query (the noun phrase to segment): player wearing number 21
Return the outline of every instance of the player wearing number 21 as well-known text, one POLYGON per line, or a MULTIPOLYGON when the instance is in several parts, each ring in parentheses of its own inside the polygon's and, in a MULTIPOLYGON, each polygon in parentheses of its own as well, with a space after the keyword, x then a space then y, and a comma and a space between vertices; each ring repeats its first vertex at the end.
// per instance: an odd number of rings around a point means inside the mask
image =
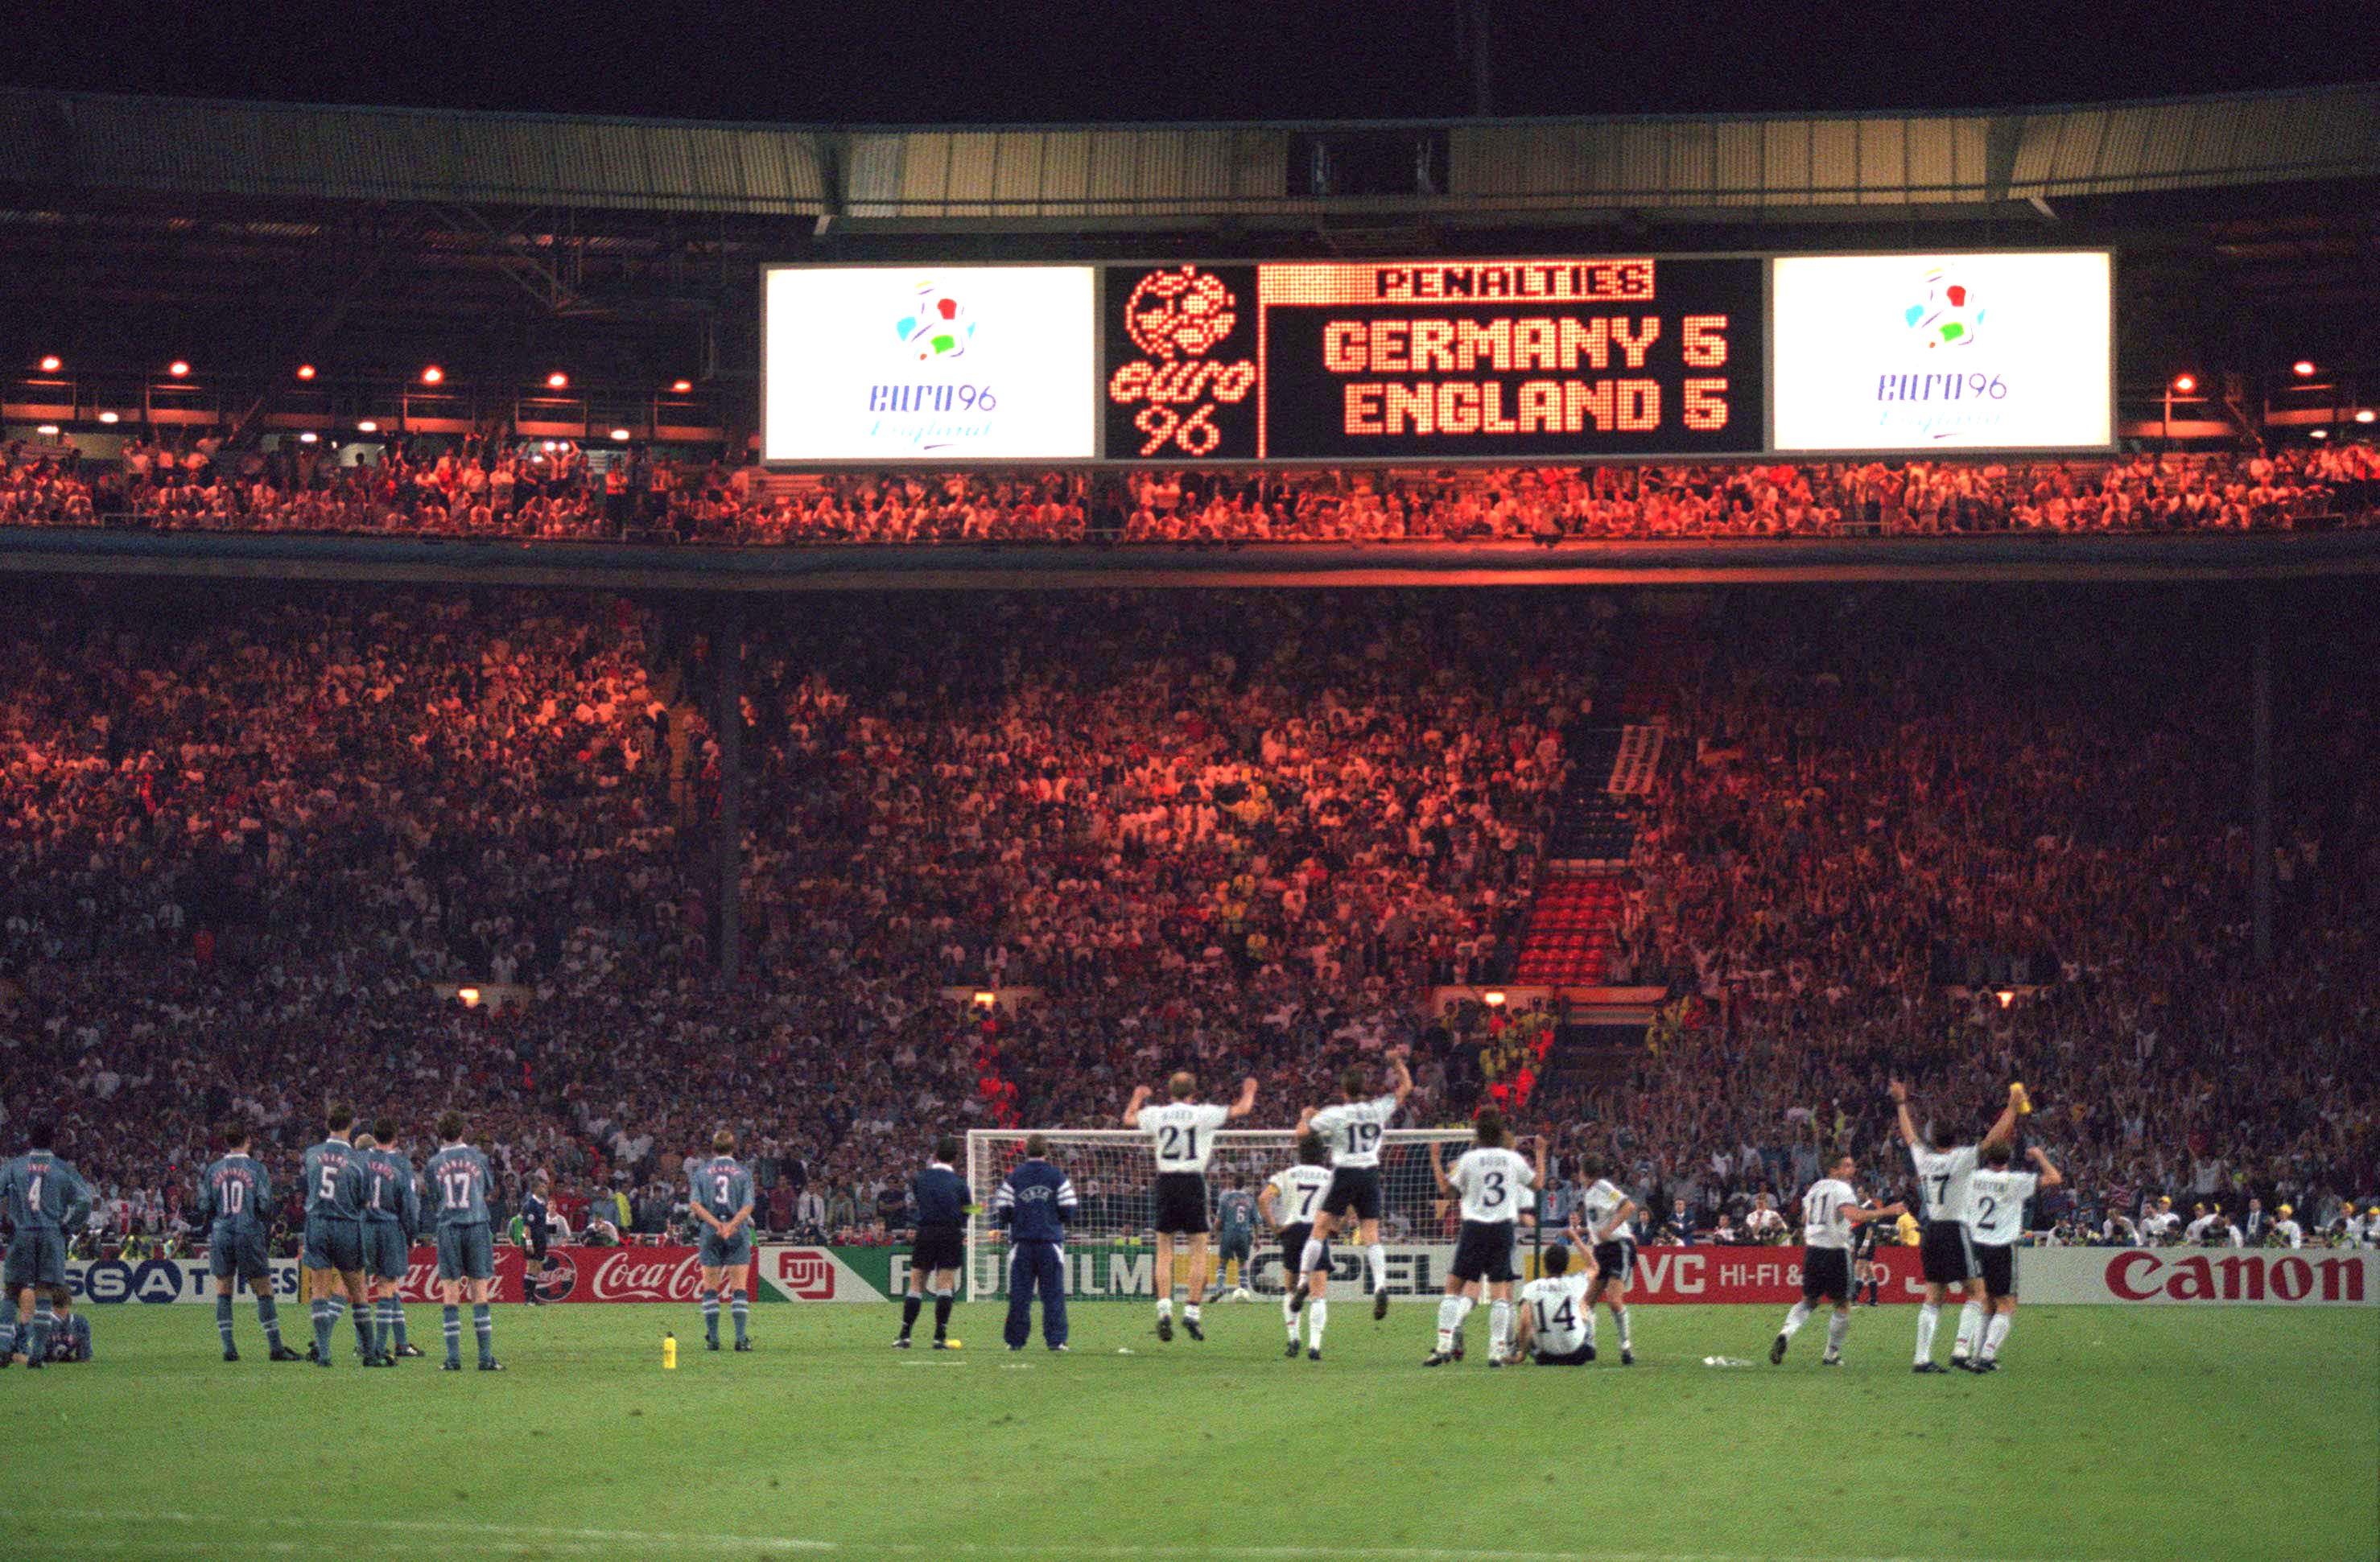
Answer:
POLYGON ((1230 1107, 1195 1101, 1196 1079, 1187 1071, 1174 1073, 1168 1083, 1169 1102, 1147 1108, 1151 1088, 1137 1086, 1122 1118, 1124 1128, 1148 1132, 1155 1152, 1156 1331, 1162 1341, 1172 1338, 1174 1239, 1186 1236, 1192 1247, 1184 1326, 1193 1340, 1203 1339, 1200 1303, 1208 1281, 1209 1224, 1206 1173, 1214 1147, 1214 1132, 1229 1120, 1245 1117, 1253 1108, 1258 1082, 1251 1075, 1244 1080, 1239 1096, 1230 1107))
POLYGON ((1512 1262, 1524 1190, 1543 1185, 1545 1165, 1543 1141, 1536 1141, 1534 1162, 1511 1149, 1502 1114, 1490 1108, 1477 1115, 1475 1145, 1459 1158, 1451 1175, 1443 1166, 1440 1145, 1430 1145, 1432 1173, 1440 1190, 1460 1200, 1461 1225, 1458 1243, 1439 1313, 1436 1348, 1423 1364, 1435 1367, 1453 1361, 1454 1341, 1472 1303, 1463 1291, 1473 1281, 1484 1284, 1491 1300, 1489 1366, 1500 1366, 1512 1357, 1512 1292, 1516 1275, 1512 1262))
POLYGON ((1301 1267, 1313 1302, 1321 1302, 1328 1277, 1321 1252, 1350 1212, 1355 1216, 1375 1295, 1374 1320, 1385 1317, 1389 1301, 1385 1257, 1378 1234, 1382 1205, 1379 1175, 1380 1151, 1389 1123, 1411 1095, 1414 1084, 1406 1062, 1410 1048, 1401 1046, 1389 1052, 1393 1082, 1389 1094, 1366 1098, 1367 1071, 1352 1065, 1342 1075, 1342 1102, 1328 1108, 1305 1108, 1296 1127, 1301 1133, 1310 1128, 1321 1135, 1330 1153, 1334 1177, 1308 1241, 1301 1267))

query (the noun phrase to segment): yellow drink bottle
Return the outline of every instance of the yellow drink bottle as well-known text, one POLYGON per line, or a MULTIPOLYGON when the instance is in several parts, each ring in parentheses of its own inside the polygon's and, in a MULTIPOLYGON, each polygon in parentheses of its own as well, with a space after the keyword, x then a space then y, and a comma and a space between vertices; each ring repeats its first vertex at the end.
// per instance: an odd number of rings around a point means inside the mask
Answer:
POLYGON ((675 1370, 677 1363, 677 1349, 674 1333, 665 1333, 662 1348, 662 1366, 664 1370, 675 1370))

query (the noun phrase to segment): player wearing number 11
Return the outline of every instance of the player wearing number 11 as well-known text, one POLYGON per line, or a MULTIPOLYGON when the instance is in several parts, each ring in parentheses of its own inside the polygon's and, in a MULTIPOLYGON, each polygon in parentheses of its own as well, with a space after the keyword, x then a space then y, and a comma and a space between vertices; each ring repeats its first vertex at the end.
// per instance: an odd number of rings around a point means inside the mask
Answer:
POLYGON ((1199 1306, 1208 1280, 1208 1208, 1205 1173, 1214 1150, 1214 1132, 1226 1121, 1246 1116, 1252 1110, 1258 1084, 1253 1074, 1244 1080, 1239 1097, 1230 1106, 1195 1102, 1196 1078, 1186 1071, 1174 1073, 1168 1083, 1169 1103, 1149 1108, 1144 1106, 1152 1092, 1146 1084, 1136 1088, 1123 1116, 1123 1127, 1148 1132, 1155 1151, 1156 1331, 1162 1341, 1172 1339, 1174 1241, 1187 1235, 1191 1243, 1191 1262, 1184 1319, 1184 1328, 1194 1340, 1203 1339, 1199 1306))

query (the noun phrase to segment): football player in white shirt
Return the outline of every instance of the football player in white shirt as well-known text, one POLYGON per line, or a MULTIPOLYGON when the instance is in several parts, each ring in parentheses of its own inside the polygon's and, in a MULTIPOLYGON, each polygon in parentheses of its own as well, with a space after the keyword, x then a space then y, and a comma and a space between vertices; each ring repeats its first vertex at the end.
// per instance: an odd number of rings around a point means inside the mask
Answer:
MULTIPOLYGON (((1258 1214, 1280 1233, 1283 1279, 1282 1314, 1288 1336, 1286 1356, 1293 1360, 1299 1354, 1301 1305, 1305 1299, 1301 1265, 1313 1222, 1331 1181, 1327 1150, 1319 1135, 1309 1131, 1297 1138, 1298 1163, 1273 1175, 1257 1194, 1258 1214)), ((1318 1359, 1322 1325, 1328 1314, 1318 1310, 1314 1316, 1312 1348, 1318 1359)), ((1322 1262, 1327 1269, 1329 1257, 1326 1248, 1322 1262)))
POLYGON ((1393 1080, 1390 1094, 1366 1098, 1368 1077, 1362 1066, 1349 1066, 1342 1075, 1342 1103, 1324 1108, 1305 1108, 1296 1126, 1301 1132, 1310 1129, 1321 1134, 1330 1153, 1334 1177, 1309 1239, 1304 1269, 1312 1299, 1322 1302, 1327 1276, 1319 1253, 1349 1213, 1355 1217, 1375 1294, 1374 1319, 1384 1318, 1390 1304, 1384 1256, 1378 1233, 1381 1206, 1378 1170, 1381 1146, 1389 1123, 1412 1093, 1413 1082, 1406 1061, 1410 1048, 1401 1046, 1388 1052, 1393 1080))
POLYGON ((1840 1366, 1842 1347, 1848 1333, 1852 1290, 1852 1254, 1856 1229, 1875 1220, 1895 1218, 1906 1210, 1902 1203, 1873 1207, 1863 1205, 1850 1181, 1856 1168, 1852 1156, 1844 1153, 1836 1158, 1827 1177, 1814 1183, 1803 1199, 1804 1251, 1802 1299, 1789 1313, 1769 1351, 1771 1364, 1782 1364, 1790 1339, 1815 1313, 1820 1301, 1832 1302, 1833 1311, 1821 1366, 1840 1366))
MULTIPOLYGON (((1950 1285, 1967 1287, 1974 1273, 1969 1233, 1969 1182, 1976 1164, 1978 1148, 2009 1141, 2024 1101, 2022 1084, 2011 1084, 2007 1106, 1979 1146, 1953 1146, 1949 1130, 1937 1120, 1932 1144, 1920 1135, 1904 1084, 1895 1079, 1888 1084, 1902 1137, 1911 1150, 1920 1185, 1923 1223, 1921 1258, 1925 1297, 1918 1311, 1914 1372, 1940 1373, 1945 1370, 1930 1355, 1941 1309, 1950 1285)), ((1967 1356, 1984 1326, 1982 1302, 1971 1295, 1962 1314, 1953 1362, 1967 1356)))
POLYGON ((1971 1178, 1972 1231, 1982 1291, 1982 1305, 1990 1316, 1978 1348, 1962 1365, 1973 1373, 1996 1372, 1998 1349, 2010 1330, 2017 1301, 2018 1280, 2015 1245, 2023 1231, 2023 1209, 2038 1190, 2058 1187, 2065 1180, 2039 1147, 2029 1148, 2027 1157, 2039 1168, 2037 1173, 2010 1170, 2010 1146, 2002 1143, 1985 1146, 1983 1166, 1971 1178))
MULTIPOLYGON (((1588 1291, 1587 1340, 1594 1341, 1593 1305, 1600 1301, 1609 1306, 1620 1336, 1621 1365, 1633 1365, 1632 1318, 1626 1303, 1635 1259, 1635 1245, 1628 1221, 1638 1206, 1608 1176, 1597 1175, 1573 1212, 1572 1233, 1594 1255, 1596 1272, 1588 1291)), ((1590 1161, 1583 1169, 1598 1170, 1590 1161)))
POLYGON ((1475 1122, 1475 1145, 1459 1158, 1451 1175, 1443 1165, 1441 1147, 1434 1141, 1430 1147, 1432 1172, 1439 1190, 1460 1199, 1461 1230, 1439 1313, 1436 1348, 1423 1364, 1435 1367, 1452 1361, 1457 1334, 1473 1303, 1465 1292, 1474 1284, 1485 1284, 1491 1302, 1489 1366, 1500 1366, 1512 1354, 1511 1300, 1515 1275, 1512 1257, 1523 1193, 1544 1181, 1544 1146, 1538 1140, 1534 1161, 1524 1159, 1512 1148, 1502 1113, 1491 1108, 1480 1111, 1475 1122))
POLYGON ((1150 1135, 1156 1164, 1155 1203, 1157 1318, 1156 1331, 1160 1340, 1172 1340, 1174 1239, 1187 1235, 1191 1245, 1187 1299, 1184 1312, 1184 1326, 1193 1340, 1203 1340, 1200 1304, 1208 1278, 1208 1211, 1205 1172, 1214 1149, 1214 1130, 1252 1111, 1257 1083, 1253 1074, 1244 1079, 1239 1097, 1230 1106, 1195 1102, 1196 1080, 1185 1071, 1173 1073, 1169 1082, 1170 1102, 1154 1108, 1144 1107, 1152 1092, 1147 1084, 1136 1088, 1122 1118, 1124 1128, 1144 1130, 1150 1135))
POLYGON ((1569 1271, 1572 1249, 1557 1242, 1540 1255, 1541 1277, 1523 1287, 1519 1314, 1519 1345, 1521 1352, 1539 1365, 1583 1365, 1596 1360, 1592 1335, 1593 1310, 1586 1301, 1589 1275, 1569 1271))

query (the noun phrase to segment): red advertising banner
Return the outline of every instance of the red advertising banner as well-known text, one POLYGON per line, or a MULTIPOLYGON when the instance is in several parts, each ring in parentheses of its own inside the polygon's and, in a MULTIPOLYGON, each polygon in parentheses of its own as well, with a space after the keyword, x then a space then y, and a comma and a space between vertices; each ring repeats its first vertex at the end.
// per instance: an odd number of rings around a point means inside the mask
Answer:
MULTIPOLYGON (((688 1246, 554 1247, 536 1278, 540 1298, 547 1302, 696 1302, 699 1293, 699 1249, 688 1246)), ((523 1249, 500 1243, 494 1251, 495 1300, 511 1303, 526 1301, 528 1261, 523 1249)), ((425 1243, 413 1248, 402 1294, 409 1302, 438 1302, 436 1250, 425 1243)))
MULTIPOLYGON (((1639 1249, 1630 1295, 1630 1303, 1762 1303, 1789 1305, 1801 1298, 1803 1248, 1796 1246, 1662 1246, 1639 1249)), ((1885 1271, 1878 1299, 1887 1302, 1916 1301, 1922 1296, 1917 1249, 1896 1246, 1879 1250, 1874 1261, 1885 1271)))

